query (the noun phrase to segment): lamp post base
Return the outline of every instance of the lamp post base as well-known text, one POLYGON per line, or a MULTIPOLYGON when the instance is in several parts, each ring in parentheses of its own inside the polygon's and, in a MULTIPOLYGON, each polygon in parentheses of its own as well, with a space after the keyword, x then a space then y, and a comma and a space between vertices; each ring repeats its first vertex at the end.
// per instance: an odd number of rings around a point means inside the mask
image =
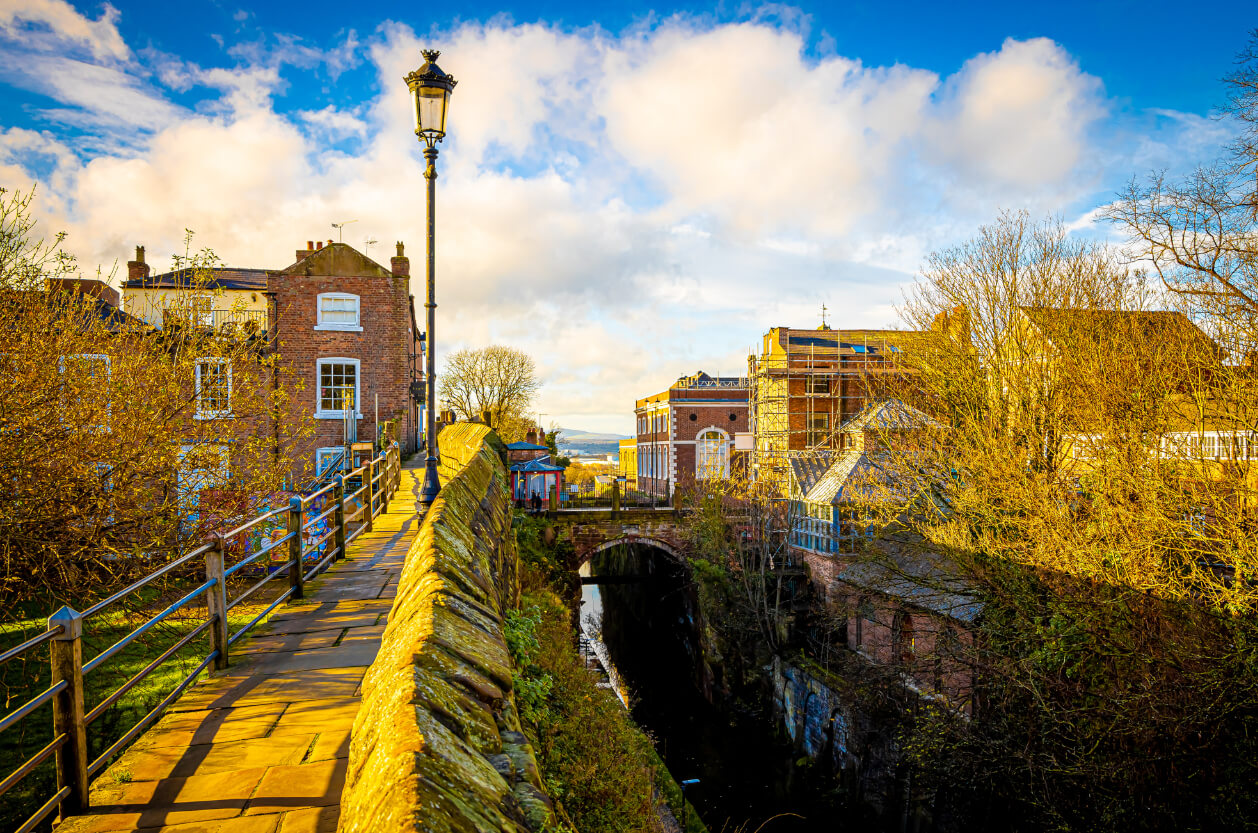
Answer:
POLYGON ((440 484, 437 472, 437 462, 435 457, 429 456, 426 461, 426 468, 425 477, 419 500, 420 505, 426 508, 430 508, 437 498, 440 490, 440 484))

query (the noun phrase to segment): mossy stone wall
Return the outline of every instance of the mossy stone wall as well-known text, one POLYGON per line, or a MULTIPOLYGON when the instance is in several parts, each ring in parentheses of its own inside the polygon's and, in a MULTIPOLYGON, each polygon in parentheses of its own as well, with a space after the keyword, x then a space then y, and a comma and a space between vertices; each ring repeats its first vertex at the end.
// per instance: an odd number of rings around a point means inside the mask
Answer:
POLYGON ((550 799, 543 791, 533 751, 523 735, 512 692, 514 668, 500 627, 504 611, 518 602, 518 563, 513 532, 505 447, 493 432, 481 425, 454 424, 440 434, 442 489, 410 549, 379 653, 364 679, 362 704, 353 730, 339 825, 340 833, 390 833, 408 831, 475 833, 538 831, 554 823, 550 799))

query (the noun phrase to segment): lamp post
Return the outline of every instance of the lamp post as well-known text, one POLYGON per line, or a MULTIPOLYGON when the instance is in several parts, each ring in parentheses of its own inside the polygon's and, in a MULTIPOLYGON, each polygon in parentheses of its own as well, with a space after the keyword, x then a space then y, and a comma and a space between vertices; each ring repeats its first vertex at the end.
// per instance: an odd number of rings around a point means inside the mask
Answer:
POLYGON ((680 786, 682 794, 683 810, 683 819, 681 825, 682 833, 686 832, 688 825, 688 804, 686 800, 686 787, 700 784, 700 779, 688 779, 680 782, 680 786))
POLYGON ((427 509, 436 500, 440 487, 437 471, 435 415, 436 374, 435 369, 435 183, 437 175, 435 165, 438 154, 436 144, 443 140, 449 97, 457 81, 437 67, 438 50, 423 50, 425 64, 405 77, 413 100, 416 136, 424 145, 424 154, 427 164, 424 174, 427 186, 426 281, 426 435, 427 453, 425 479, 419 502, 427 509))

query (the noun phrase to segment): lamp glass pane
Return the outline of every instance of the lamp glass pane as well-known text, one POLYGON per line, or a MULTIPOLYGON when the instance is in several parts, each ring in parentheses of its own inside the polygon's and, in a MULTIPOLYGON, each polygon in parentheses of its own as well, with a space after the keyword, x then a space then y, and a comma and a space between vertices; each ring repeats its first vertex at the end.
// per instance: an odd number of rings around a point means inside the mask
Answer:
POLYGON ((448 91, 438 88, 431 88, 419 87, 414 94, 415 102, 417 130, 424 132, 432 132, 444 134, 445 115, 448 91))

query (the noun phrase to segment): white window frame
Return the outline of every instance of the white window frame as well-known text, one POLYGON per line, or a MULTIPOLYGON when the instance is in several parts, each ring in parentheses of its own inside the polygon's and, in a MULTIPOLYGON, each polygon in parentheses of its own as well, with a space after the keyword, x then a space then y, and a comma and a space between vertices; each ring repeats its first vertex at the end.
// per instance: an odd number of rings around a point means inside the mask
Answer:
POLYGON ((709 426, 700 430, 695 437, 695 478, 700 481, 711 479, 725 480, 729 478, 730 450, 730 438, 728 433, 716 426, 709 426), (719 453, 721 461, 721 471, 716 475, 710 470, 705 468, 704 450, 706 441, 701 438, 710 433, 719 434, 719 453))
MULTIPOLYGON (((112 364, 111 357, 106 354, 70 354, 60 356, 58 362, 59 375, 64 379, 67 359, 77 359, 100 360, 104 362, 105 370, 105 388, 107 396, 112 376, 112 364)), ((105 422, 91 427, 100 431, 107 432, 111 431, 110 422, 112 404, 111 399, 107 397, 104 408, 105 422)))
POLYGON ((323 410, 321 393, 322 367, 326 364, 349 364, 355 366, 354 402, 355 406, 353 415, 354 419, 362 419, 363 415, 361 410, 362 400, 362 380, 361 361, 355 358, 343 357, 323 357, 316 360, 316 373, 314 389, 315 397, 315 419, 343 419, 345 415, 344 410, 323 410))
POLYGON ((360 332, 364 331, 361 325, 362 318, 361 301, 360 296, 351 293, 331 292, 319 293, 316 300, 316 312, 317 322, 314 329, 321 331, 337 331, 360 332), (333 300, 345 300, 352 299, 355 303, 355 320, 354 324, 336 323, 329 323, 324 321, 324 314, 323 303, 324 299, 333 300))
POLYGON ((232 413, 233 384, 231 363, 226 358, 218 357, 201 357, 196 359, 195 372, 196 419, 203 420, 230 417, 232 413), (202 406, 202 364, 211 364, 226 365, 227 407, 223 410, 205 410, 202 406))
POLYGON ((223 486, 230 482, 231 457, 229 445, 225 443, 181 444, 179 455, 178 478, 181 504, 187 509, 199 506, 201 493, 207 489, 223 486), (211 472, 203 468, 189 470, 186 464, 187 454, 203 445, 211 447, 221 454, 221 466, 219 471, 211 472))
POLYGON ((334 457, 343 453, 345 450, 344 446, 334 446, 330 447, 320 447, 315 450, 315 473, 316 477, 323 473, 325 469, 321 462, 321 458, 326 457, 334 457))

